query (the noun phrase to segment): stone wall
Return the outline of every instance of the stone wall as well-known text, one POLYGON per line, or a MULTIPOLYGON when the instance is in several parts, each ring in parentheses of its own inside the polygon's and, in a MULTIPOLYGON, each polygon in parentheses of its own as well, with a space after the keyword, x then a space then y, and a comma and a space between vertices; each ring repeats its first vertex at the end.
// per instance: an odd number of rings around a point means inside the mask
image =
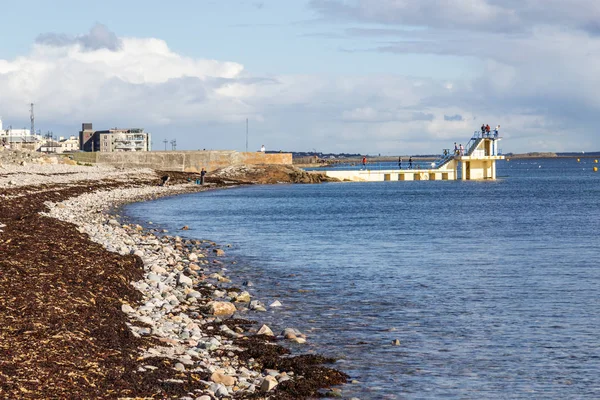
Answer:
POLYGON ((73 153, 65 153, 64 155, 68 156, 75 161, 81 163, 88 163, 95 164, 97 161, 97 155, 100 153, 94 152, 77 152, 73 153))
POLYGON ((151 152, 138 152, 88 153, 82 152, 73 154, 73 160, 80 162, 88 162, 127 168, 150 168, 159 170, 170 171, 198 172, 204 167, 207 171, 211 171, 228 166, 242 164, 256 165, 261 164, 292 165, 292 153, 284 153, 241 152, 233 151, 153 151, 151 152), (94 154, 95 161, 90 160, 90 154, 94 154))

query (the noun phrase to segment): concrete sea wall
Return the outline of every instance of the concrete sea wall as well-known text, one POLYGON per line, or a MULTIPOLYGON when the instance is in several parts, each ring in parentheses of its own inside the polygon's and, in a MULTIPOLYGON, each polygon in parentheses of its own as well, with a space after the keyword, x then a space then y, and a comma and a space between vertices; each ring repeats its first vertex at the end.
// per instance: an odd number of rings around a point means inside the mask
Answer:
POLYGON ((171 171, 198 172, 203 168, 210 171, 229 166, 239 164, 256 165, 261 164, 292 165, 292 153, 284 153, 241 152, 233 151, 153 151, 151 152, 125 152, 105 153, 97 152, 93 153, 85 152, 75 153, 71 156, 76 162, 98 164, 129 168, 150 168, 158 170, 171 171))

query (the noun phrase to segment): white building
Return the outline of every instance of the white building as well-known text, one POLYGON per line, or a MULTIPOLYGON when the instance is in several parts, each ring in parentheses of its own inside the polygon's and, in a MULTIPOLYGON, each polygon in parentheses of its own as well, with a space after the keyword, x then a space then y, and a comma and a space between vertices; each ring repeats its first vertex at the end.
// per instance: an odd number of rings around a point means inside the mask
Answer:
POLYGON ((67 152, 71 152, 79 150, 79 140, 77 136, 70 136, 70 137, 66 139, 63 137, 59 137, 59 142, 61 149, 61 153, 67 152))
POLYGON ((12 148, 32 150, 38 150, 42 143, 42 136, 40 135, 32 134, 31 130, 26 128, 20 129, 14 129, 11 127, 4 129, 1 117, 0 118, 0 144, 6 145, 12 148))
POLYGON ((151 151, 151 134, 147 132, 142 128, 134 128, 122 129, 116 128, 98 131, 94 130, 91 123, 82 123, 82 129, 79 133, 79 149, 83 151, 92 152, 96 151, 105 152, 142 151, 151 151))
POLYGON ((58 141, 51 138, 44 139, 39 149, 40 152, 45 153, 54 153, 61 154, 67 152, 79 151, 79 139, 75 136, 70 136, 67 140, 63 137, 59 137, 58 141))

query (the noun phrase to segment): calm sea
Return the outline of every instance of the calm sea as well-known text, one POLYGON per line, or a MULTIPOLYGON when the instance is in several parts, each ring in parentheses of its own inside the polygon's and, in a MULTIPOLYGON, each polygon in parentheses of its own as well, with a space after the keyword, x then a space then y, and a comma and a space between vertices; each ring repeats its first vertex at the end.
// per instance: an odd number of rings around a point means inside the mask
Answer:
POLYGON ((309 343, 293 350, 315 352, 341 358, 335 367, 347 372, 355 382, 343 387, 344 396, 365 399, 423 399, 434 398, 471 399, 533 399, 600 398, 600 173, 592 172, 593 159, 566 159, 499 161, 497 182, 433 181, 257 186, 205 192, 131 205, 125 209, 129 217, 180 233, 183 225, 191 227, 184 235, 233 245, 227 252, 238 264, 228 266, 228 273, 238 280, 252 280, 252 293, 267 304, 278 298, 284 306, 259 316, 276 330, 294 326, 309 335, 309 343), (398 338, 400 346, 391 345, 398 338))

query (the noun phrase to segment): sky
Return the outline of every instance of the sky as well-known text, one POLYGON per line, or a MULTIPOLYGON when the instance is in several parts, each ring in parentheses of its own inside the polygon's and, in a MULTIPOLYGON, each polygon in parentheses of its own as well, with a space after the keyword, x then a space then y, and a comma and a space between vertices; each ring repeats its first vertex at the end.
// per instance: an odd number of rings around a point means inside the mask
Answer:
POLYGON ((394 155, 435 154, 458 143, 466 143, 482 123, 501 126, 501 151, 519 153, 537 151, 600 151, 600 136, 596 131, 600 114, 600 1, 594 0, 222 0, 171 1, 143 0, 81 2, 77 0, 0 0, 2 27, 0 35, 0 113, 5 127, 29 127, 29 103, 35 103, 36 129, 59 136, 77 135, 83 122, 92 122, 95 129, 142 128, 152 133, 153 150, 172 149, 175 140, 177 150, 246 150, 246 125, 249 151, 257 151, 263 143, 270 150, 394 155))

